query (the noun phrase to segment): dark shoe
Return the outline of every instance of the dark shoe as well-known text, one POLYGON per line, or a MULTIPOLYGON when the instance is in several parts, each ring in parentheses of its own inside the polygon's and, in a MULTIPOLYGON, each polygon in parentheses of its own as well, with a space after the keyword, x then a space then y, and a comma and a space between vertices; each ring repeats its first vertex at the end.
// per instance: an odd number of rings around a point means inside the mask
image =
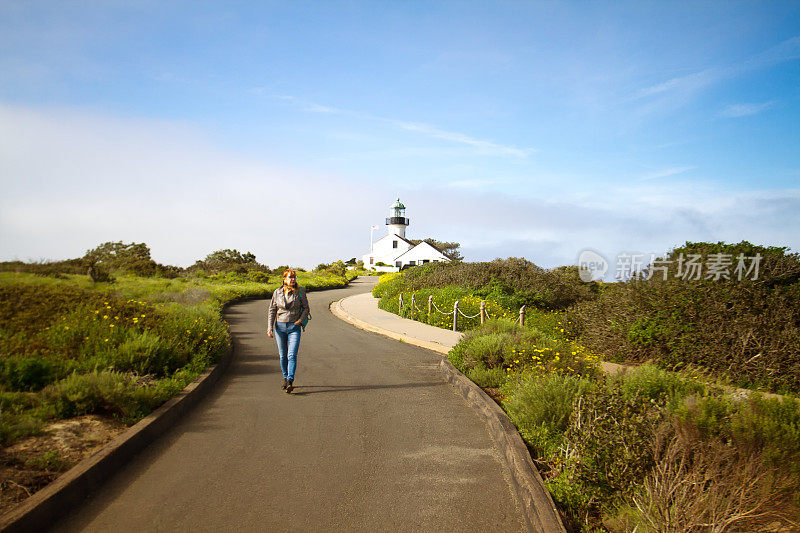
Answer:
POLYGON ((281 388, 285 390, 286 389, 288 384, 288 380, 287 378, 283 378, 282 388, 281 386, 281 388))
POLYGON ((287 380, 287 385, 285 388, 285 389, 287 393, 291 393, 293 389, 293 380, 287 380))

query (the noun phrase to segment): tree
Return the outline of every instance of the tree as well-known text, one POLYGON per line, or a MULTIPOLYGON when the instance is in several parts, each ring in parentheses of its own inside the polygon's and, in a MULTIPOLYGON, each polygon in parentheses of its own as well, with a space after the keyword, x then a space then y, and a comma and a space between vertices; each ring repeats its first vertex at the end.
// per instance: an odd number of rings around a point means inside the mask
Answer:
POLYGON ((339 260, 329 264, 323 263, 319 264, 315 269, 315 271, 320 272, 325 272, 333 274, 339 276, 344 276, 346 269, 346 265, 343 261, 339 260))
POLYGON ((451 260, 458 262, 462 261, 463 257, 459 251, 460 243, 456 242, 448 242, 438 241, 432 238, 427 238, 423 239, 413 239, 409 240, 415 245, 425 242, 431 245, 451 260))
POLYGON ((216 272, 235 272, 244 273, 251 270, 268 271, 268 267, 257 262, 255 255, 250 252, 242 253, 235 249, 223 249, 208 254, 204 260, 196 262, 193 268, 216 272))
POLYGON ((119 241, 104 243, 91 250, 87 251, 84 258, 90 268, 96 268, 101 267, 105 270, 120 270, 143 276, 151 276, 157 273, 160 265, 151 259, 149 247, 144 243, 134 243, 126 244, 119 241))

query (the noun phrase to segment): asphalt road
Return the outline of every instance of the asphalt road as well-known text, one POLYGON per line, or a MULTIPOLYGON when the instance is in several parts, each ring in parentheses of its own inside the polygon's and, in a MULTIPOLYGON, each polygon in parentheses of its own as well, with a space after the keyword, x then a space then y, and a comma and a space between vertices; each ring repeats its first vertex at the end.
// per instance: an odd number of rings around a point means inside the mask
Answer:
POLYGON ((56 526, 56 531, 414 531, 523 531, 522 513, 512 494, 503 465, 482 421, 441 377, 438 354, 355 328, 331 315, 329 302, 371 289, 371 282, 357 280, 346 289, 308 293, 313 318, 302 337, 293 395, 283 393, 276 343, 265 334, 267 300, 248 302, 229 307, 226 317, 232 329, 235 352, 230 368, 211 394, 169 432, 158 439, 84 504, 56 526))

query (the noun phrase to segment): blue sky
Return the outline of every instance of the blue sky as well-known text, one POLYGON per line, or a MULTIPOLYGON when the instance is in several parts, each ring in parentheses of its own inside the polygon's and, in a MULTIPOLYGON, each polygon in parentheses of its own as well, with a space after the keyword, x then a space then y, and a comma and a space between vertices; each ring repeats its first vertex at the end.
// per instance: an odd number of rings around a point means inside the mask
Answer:
POLYGON ((687 240, 741 240, 800 248, 800 2, 82 2, 1 2, 0 14, 0 259, 72 258, 103 241, 148 242, 157 261, 185 266, 219 248, 251 249, 263 263, 308 266, 368 252, 370 224, 382 224, 389 205, 398 196, 406 204, 410 236, 459 241, 468 261, 520 255, 546 267, 573 263, 582 249, 591 248, 611 257, 620 252, 660 253, 687 240))

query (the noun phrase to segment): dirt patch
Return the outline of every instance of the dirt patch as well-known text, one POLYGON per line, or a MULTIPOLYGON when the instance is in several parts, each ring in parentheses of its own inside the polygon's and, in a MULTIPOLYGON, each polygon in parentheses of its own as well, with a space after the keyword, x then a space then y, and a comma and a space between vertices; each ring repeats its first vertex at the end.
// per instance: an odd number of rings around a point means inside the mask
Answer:
POLYGON ((4 514, 36 492, 56 479, 63 473, 127 429, 125 425, 117 420, 96 415, 89 415, 80 417, 58 421, 48 425, 40 435, 29 437, 16 442, 0 451, 0 514, 4 514))

